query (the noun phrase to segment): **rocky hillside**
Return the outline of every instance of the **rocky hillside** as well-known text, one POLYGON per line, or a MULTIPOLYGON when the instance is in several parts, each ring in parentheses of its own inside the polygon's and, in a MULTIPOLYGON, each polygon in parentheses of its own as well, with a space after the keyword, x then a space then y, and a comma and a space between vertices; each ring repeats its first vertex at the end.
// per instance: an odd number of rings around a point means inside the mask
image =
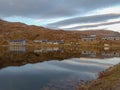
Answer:
POLYGON ((106 30, 98 30, 94 31, 96 30, 92 31, 94 30, 88 31, 70 31, 58 30, 54 30, 42 27, 31 25, 27 25, 22 23, 16 22, 9 22, 2 20, 0 20, 0 43, 5 43, 9 40, 16 39, 25 39, 29 41, 31 41, 37 39, 41 39, 56 40, 65 40, 67 42, 72 41, 76 41, 80 40, 81 36, 86 35, 96 34, 97 35, 116 35, 120 33, 106 30))

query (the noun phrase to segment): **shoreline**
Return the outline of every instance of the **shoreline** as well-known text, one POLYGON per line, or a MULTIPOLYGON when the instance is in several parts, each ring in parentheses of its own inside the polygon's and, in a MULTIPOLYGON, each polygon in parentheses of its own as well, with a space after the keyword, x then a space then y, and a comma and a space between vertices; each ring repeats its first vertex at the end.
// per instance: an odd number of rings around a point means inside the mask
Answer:
POLYGON ((111 67, 110 67, 104 71, 100 72, 98 78, 95 80, 93 80, 87 83, 84 83, 78 86, 77 89, 78 90, 120 90, 120 63, 116 65, 115 65, 111 67))
POLYGON ((120 47, 120 45, 115 45, 107 46, 101 45, 102 46, 95 45, 93 45, 85 44, 86 45, 82 44, 78 45, 74 44, 76 45, 70 44, 33 44, 19 45, 14 45, 4 44, 0 44, 0 46, 68 46, 81 47, 120 47))

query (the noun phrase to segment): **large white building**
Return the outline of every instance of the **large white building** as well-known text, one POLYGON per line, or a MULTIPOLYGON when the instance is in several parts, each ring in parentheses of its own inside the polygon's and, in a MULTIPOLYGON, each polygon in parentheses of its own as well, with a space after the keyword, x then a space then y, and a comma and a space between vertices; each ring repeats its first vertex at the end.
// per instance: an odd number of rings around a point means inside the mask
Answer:
POLYGON ((9 43, 9 45, 26 45, 26 40, 10 40, 9 43))

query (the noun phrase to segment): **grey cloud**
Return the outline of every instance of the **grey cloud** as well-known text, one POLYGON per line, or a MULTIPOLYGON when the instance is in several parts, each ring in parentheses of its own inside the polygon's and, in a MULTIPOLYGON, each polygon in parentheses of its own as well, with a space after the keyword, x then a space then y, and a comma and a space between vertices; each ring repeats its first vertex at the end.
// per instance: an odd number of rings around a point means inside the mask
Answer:
POLYGON ((67 28, 70 30, 80 29, 85 28, 92 28, 96 27, 109 25, 118 24, 120 23, 120 21, 115 21, 113 22, 109 22, 103 23, 92 25, 87 25, 79 26, 71 28, 67 28))
POLYGON ((120 5, 120 0, 0 0, 0 17, 18 16, 20 16, 34 18, 49 18, 62 17, 73 16, 79 14, 83 14, 88 12, 94 10, 101 8, 117 5, 120 5))
POLYGON ((65 20, 54 23, 49 24, 45 27, 53 28, 57 28, 63 26, 75 24, 88 23, 93 23, 106 21, 111 19, 115 19, 120 17, 120 14, 104 14, 102 15, 95 15, 91 16, 79 17, 65 20))

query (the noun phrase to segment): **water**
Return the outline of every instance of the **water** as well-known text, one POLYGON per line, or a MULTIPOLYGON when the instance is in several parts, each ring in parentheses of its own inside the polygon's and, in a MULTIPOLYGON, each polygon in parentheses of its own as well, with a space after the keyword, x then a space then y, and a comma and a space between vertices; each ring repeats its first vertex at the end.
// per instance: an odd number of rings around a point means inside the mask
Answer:
POLYGON ((89 48, 57 48, 59 47, 52 48, 32 47, 28 47, 20 46, 22 47, 14 46, 11 46, 7 47, 1 47, 0 50, 0 90, 75 90, 77 85, 81 82, 85 82, 96 79, 98 76, 99 72, 103 71, 108 68, 119 63, 120 63, 120 48, 112 48, 105 50, 107 49, 101 48, 97 49, 89 48))

